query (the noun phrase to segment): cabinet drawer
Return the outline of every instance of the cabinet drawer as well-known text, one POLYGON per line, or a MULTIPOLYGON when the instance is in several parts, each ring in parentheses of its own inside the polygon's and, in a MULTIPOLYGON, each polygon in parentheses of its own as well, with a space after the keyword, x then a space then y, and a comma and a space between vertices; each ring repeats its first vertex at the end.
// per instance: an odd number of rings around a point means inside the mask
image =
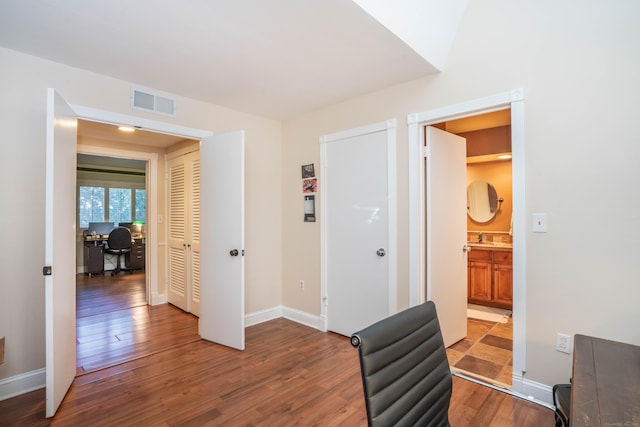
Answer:
POLYGON ((468 256, 468 260, 472 261, 479 260, 487 260, 487 261, 491 260, 491 251, 481 250, 473 250, 473 249, 467 254, 468 256))
POLYGON ((493 261, 497 263, 512 263, 512 253, 510 252, 506 252, 497 251, 493 252, 493 261))

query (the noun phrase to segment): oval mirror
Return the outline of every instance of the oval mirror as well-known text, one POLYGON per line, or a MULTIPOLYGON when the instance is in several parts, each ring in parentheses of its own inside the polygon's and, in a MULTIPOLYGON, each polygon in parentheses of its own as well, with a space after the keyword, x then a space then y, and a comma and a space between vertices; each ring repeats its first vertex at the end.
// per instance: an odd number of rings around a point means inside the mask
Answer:
POLYGON ((499 201, 496 190, 492 184, 483 180, 475 180, 468 185, 467 192, 467 209, 469 217, 474 221, 480 223, 484 223, 493 219, 498 209, 498 203, 499 201))

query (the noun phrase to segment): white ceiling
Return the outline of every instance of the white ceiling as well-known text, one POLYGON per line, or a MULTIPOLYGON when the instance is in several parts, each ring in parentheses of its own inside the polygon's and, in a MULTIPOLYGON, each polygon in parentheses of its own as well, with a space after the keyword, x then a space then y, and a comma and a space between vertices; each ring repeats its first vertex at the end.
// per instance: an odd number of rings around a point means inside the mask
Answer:
MULTIPOLYGON (((102 1, 72 0, 0 0, 0 46, 120 79, 171 95, 180 95, 271 118, 283 120, 360 95, 437 72, 432 62, 440 66, 444 56, 439 52, 435 62, 425 59, 425 48, 417 48, 422 56, 351 0, 114 0, 102 1)), ((412 17, 414 30, 448 50, 468 0, 405 0, 388 4, 406 9, 405 17, 412 17), (434 6, 428 22, 450 23, 446 36, 442 31, 427 33, 435 25, 422 25, 415 18, 416 6, 424 13, 425 4, 434 6), (451 3, 458 6, 453 12, 450 7, 451 3)), ((409 42, 417 39, 412 31, 411 37, 401 36, 409 42)), ((393 25, 404 22, 394 15, 393 25)), ((378 6, 385 2, 368 1, 378 6)), ((359 0, 365 8, 367 1, 359 0)))

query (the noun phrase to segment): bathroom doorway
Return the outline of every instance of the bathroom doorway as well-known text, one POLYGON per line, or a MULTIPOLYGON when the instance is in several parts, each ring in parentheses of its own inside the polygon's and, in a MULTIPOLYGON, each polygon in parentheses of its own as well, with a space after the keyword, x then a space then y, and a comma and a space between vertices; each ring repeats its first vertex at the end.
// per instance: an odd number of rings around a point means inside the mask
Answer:
POLYGON ((510 388, 512 380, 513 339, 512 304, 512 234, 511 223, 512 201, 511 138, 511 109, 505 109, 473 116, 437 123, 432 126, 466 139, 467 154, 466 169, 467 206, 466 242, 467 254, 467 336, 446 349, 452 369, 503 388, 510 388))
MULTIPOLYGON (((512 91, 424 112, 409 115, 409 145, 410 161, 409 165, 410 189, 410 235, 411 235, 409 256, 410 272, 410 305, 414 305, 429 298, 431 286, 439 285, 429 282, 429 277, 425 271, 426 261, 429 257, 428 250, 436 250, 427 244, 429 237, 424 232, 425 219, 435 207, 427 205, 426 190, 424 184, 425 177, 424 160, 426 153, 423 147, 425 143, 424 128, 459 119, 468 118, 507 109, 511 122, 512 164, 512 209, 513 215, 512 242, 513 314, 511 318, 513 347, 512 356, 511 390, 518 392, 522 391, 525 356, 526 331, 524 327, 525 280, 524 271, 524 246, 525 242, 524 225, 524 94, 520 88, 512 91)), ((462 241, 461 246, 466 246, 462 241)))

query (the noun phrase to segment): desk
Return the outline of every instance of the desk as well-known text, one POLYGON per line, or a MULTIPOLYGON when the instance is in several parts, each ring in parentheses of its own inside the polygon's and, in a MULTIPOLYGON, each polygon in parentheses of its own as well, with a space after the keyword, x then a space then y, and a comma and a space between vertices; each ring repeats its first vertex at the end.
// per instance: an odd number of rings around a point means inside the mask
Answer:
POLYGON ((640 427, 640 347, 628 344, 582 335, 575 335, 574 345, 572 387, 571 396, 570 423, 571 427, 594 426, 623 427, 640 427))
MULTIPOLYGON (((104 274, 104 258, 106 254, 104 250, 106 242, 107 236, 92 238, 90 236, 84 240, 84 262, 85 272, 90 276, 93 274, 104 274)), ((134 239, 132 246, 132 252, 125 255, 125 267, 133 270, 145 268, 145 244, 143 238, 134 239)))

